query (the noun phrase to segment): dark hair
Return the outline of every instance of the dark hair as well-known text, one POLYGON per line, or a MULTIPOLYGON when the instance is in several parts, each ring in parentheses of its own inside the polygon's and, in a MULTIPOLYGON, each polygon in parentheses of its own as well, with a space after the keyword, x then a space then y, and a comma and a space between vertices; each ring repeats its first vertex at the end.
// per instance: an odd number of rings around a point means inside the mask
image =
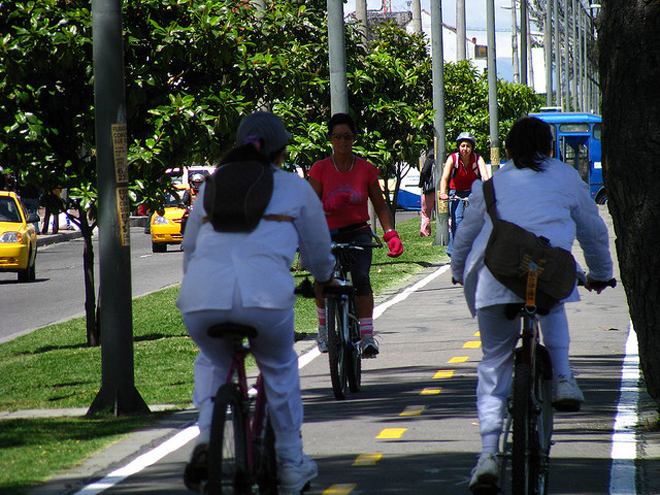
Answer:
POLYGON ((520 169, 525 168, 529 168, 536 171, 540 171, 544 168, 542 163, 552 147, 553 136, 550 127, 546 122, 534 117, 528 117, 518 120, 512 127, 506 139, 506 148, 516 167, 520 169))
POLYGON ((357 130, 355 122, 353 118, 349 114, 343 113, 335 113, 330 119, 328 123, 328 133, 331 134, 335 126, 345 124, 349 126, 353 134, 357 134, 357 130))
POLYGON ((259 161, 265 164, 269 162, 267 157, 262 153, 252 144, 248 143, 231 149, 221 160, 220 165, 230 163, 250 161, 259 161))

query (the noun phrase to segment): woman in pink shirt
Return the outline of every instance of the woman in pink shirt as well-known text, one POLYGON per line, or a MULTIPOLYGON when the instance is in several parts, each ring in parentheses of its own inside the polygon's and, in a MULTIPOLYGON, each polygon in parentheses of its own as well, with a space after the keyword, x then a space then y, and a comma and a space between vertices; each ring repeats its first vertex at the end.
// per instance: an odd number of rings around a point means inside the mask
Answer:
MULTIPOLYGON (((356 124, 349 114, 339 113, 332 116, 328 124, 328 130, 333 152, 331 156, 314 164, 309 173, 309 182, 322 201, 333 242, 359 241, 367 243, 371 241, 372 232, 369 225, 368 200, 371 200, 381 225, 385 231, 383 238, 390 248, 389 257, 399 257, 403 252, 403 246, 394 226, 392 215, 385 201, 378 180, 378 169, 367 161, 353 155, 353 145, 356 135, 356 124)), ((367 358, 376 357, 380 350, 373 338, 373 294, 371 289, 369 273, 372 259, 371 249, 354 252, 354 263, 352 267, 353 282, 356 290, 356 310, 360 325, 362 355, 367 358)), ((319 330, 318 347, 323 352, 327 352, 327 333, 324 300, 317 300, 317 310, 319 318, 319 330)))

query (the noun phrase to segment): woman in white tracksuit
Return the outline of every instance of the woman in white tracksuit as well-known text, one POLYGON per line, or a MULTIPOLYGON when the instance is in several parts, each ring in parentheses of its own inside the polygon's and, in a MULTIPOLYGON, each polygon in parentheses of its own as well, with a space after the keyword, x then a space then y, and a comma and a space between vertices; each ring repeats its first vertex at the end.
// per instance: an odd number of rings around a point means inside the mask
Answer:
MULTIPOLYGON (((550 240, 550 244, 570 251, 576 237, 584 253, 589 270, 588 281, 609 281, 612 276, 612 263, 609 251, 608 232, 589 193, 588 187, 574 168, 550 157, 552 146, 552 135, 548 125, 537 118, 525 118, 515 124, 506 140, 507 152, 511 160, 496 172, 493 178, 498 216, 550 240)), ((491 220, 486 210, 482 182, 478 180, 473 186, 468 210, 455 238, 451 267, 454 281, 463 284, 467 304, 472 314, 477 316, 482 342, 483 358, 478 367, 477 404, 482 442, 482 453, 472 475, 470 489, 499 484, 499 462, 496 456, 506 405, 512 382, 513 354, 520 325, 519 318, 508 319, 505 314, 506 304, 525 302, 495 279, 484 263, 484 253, 492 228, 491 220)), ((553 365, 555 392, 553 403, 560 405, 565 401, 579 405, 584 399, 570 370, 568 361, 569 329, 563 302, 578 301, 579 297, 576 287, 572 294, 544 316, 539 315, 544 344, 548 349, 553 365)))
MULTIPOLYGON (((301 430, 303 415, 298 368, 298 357, 294 349, 294 280, 290 270, 298 247, 303 261, 316 280, 327 281, 331 279, 334 262, 330 246, 330 237, 320 200, 306 181, 297 175, 279 169, 289 137, 280 118, 268 112, 256 112, 243 119, 237 133, 237 143, 255 145, 259 151, 270 158, 274 170, 272 197, 256 229, 248 233, 216 232, 210 222, 204 222, 205 208, 195 208, 190 216, 184 240, 184 275, 177 306, 182 313, 187 330, 201 351, 195 363, 195 385, 193 401, 198 409, 200 434, 197 444, 203 449, 208 441, 213 406, 212 398, 227 376, 231 359, 230 345, 224 340, 211 338, 205 333, 211 325, 229 321, 256 327, 259 336, 251 340, 251 348, 263 377, 276 439, 281 493, 297 493, 317 472, 316 464, 302 452, 301 430)), ((204 187, 199 191, 203 198, 204 187)))

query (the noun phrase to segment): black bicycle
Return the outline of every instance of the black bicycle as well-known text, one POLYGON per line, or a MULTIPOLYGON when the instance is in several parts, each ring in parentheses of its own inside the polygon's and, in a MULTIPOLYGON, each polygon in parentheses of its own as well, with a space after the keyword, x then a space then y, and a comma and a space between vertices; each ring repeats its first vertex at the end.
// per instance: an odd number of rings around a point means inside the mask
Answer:
MULTIPOLYGON (((521 344, 515 350, 513 385, 509 400, 500 456, 503 460, 500 480, 505 481, 506 460, 511 460, 512 495, 547 495, 548 477, 553 428, 552 380, 553 370, 548 350, 539 342, 539 330, 536 305, 532 304, 513 305, 508 308, 513 312, 512 317, 518 310, 522 320, 520 339, 521 344)), ((616 279, 605 282, 590 282, 591 288, 598 289, 616 286, 616 279)), ((563 408, 559 410, 569 411, 577 409, 563 408)), ((581 279, 577 285, 585 285, 581 279)))
POLYGON ((377 247, 381 247, 383 243, 377 242, 370 243, 351 242, 347 243, 332 243, 332 250, 336 260, 333 277, 343 285, 337 286, 329 286, 324 289, 324 294, 329 295, 326 299, 326 319, 328 342, 328 351, 330 372, 333 391, 335 398, 339 400, 345 399, 349 390, 353 393, 359 392, 361 385, 361 370, 360 329, 355 307, 355 297, 350 268, 352 261, 351 251, 377 247))

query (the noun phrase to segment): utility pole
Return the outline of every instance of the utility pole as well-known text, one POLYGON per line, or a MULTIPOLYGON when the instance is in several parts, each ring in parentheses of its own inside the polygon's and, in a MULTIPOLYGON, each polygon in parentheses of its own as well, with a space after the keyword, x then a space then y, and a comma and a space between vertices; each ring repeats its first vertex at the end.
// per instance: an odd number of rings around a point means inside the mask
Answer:
POLYGON ((521 0, 521 6, 520 19, 521 31, 520 70, 520 80, 521 84, 528 85, 528 67, 527 63, 528 51, 528 11, 527 0, 521 0))
POLYGON ((412 22, 412 31, 417 34, 421 34, 422 32, 421 9, 421 5, 420 0, 411 0, 412 22))
POLYGON ((462 61, 466 59, 466 21, 465 0, 456 0, 456 61, 462 61))
POLYGON ((500 162, 499 120, 497 101, 497 77, 496 54, 495 29, 495 13, 494 0, 487 0, 487 35, 488 53, 487 60, 489 107, 490 139, 491 149, 491 169, 493 172, 499 168, 500 162))
POLYGON ((558 10, 558 4, 559 0, 552 0, 553 7, 554 29, 554 49, 553 49, 555 57, 555 97, 554 101, 556 106, 563 108, 562 100, 563 100, 562 94, 561 77, 561 49, 558 10))
POLYGON ((368 23, 367 4, 367 0, 356 0, 356 18, 359 23, 358 31, 360 32, 362 40, 362 45, 366 50, 368 47, 368 23))
POLYGON ((130 211, 130 201, 128 191, 128 159, 123 49, 122 41, 121 0, 92 0, 93 34, 93 53, 95 100, 95 121, 98 185, 100 266, 100 313, 102 376, 101 388, 94 400, 87 414, 110 413, 117 415, 141 413, 148 413, 149 409, 134 385, 133 339, 129 217, 130 211))
POLYGON ((546 104, 548 106, 553 106, 553 100, 552 73, 553 68, 552 61, 552 14, 550 0, 546 0, 546 14, 544 30, 544 44, 545 66, 546 104))
POLYGON ((446 151, 445 134, 446 136, 445 118, 444 73, 443 35, 442 30, 442 0, 430 0, 431 18, 432 83, 433 93, 435 155, 434 174, 436 197, 436 235, 433 241, 433 245, 447 245, 449 240, 448 223, 448 202, 439 198, 439 185, 446 151))
POLYGON ((327 0, 328 14, 328 41, 330 80, 331 108, 331 114, 340 113, 348 113, 347 79, 346 72, 343 5, 342 0, 327 0))
POLYGON ((511 4, 512 34, 512 57, 513 61, 514 83, 520 83, 520 67, 519 62, 518 39, 517 4, 516 6, 518 0, 511 0, 511 4))

